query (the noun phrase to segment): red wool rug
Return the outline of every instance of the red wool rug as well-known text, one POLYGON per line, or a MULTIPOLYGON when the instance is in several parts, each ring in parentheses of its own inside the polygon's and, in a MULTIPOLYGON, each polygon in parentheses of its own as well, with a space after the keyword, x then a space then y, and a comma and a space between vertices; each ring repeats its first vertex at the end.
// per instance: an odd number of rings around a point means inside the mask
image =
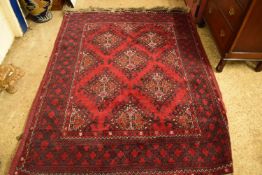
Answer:
POLYGON ((217 84, 193 23, 189 15, 181 12, 119 12, 115 13, 103 12, 93 12, 91 13, 70 13, 65 15, 48 67, 33 105, 26 126, 25 131, 16 155, 11 166, 10 175, 122 175, 136 174, 145 175, 149 174, 160 175, 220 175, 232 172, 232 161, 226 114, 221 99, 217 84))

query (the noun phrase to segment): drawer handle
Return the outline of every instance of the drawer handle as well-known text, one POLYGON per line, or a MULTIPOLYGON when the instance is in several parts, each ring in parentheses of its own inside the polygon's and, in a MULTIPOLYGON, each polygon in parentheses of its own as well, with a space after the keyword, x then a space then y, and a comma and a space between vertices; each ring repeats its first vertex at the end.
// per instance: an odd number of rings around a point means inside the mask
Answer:
POLYGON ((232 6, 229 10, 229 12, 228 12, 230 16, 234 16, 235 14, 235 10, 232 6))
POLYGON ((222 30, 220 30, 220 37, 225 37, 225 32, 222 28, 222 30))

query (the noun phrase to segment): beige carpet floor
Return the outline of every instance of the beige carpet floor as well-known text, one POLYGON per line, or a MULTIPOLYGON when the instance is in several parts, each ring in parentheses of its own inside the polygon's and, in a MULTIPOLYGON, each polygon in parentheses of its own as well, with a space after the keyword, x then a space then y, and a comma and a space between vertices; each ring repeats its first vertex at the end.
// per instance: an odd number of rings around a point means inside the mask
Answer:
MULTIPOLYGON (((17 85, 19 89, 17 93, 13 95, 5 93, 0 94, 0 165, 0 175, 6 175, 9 167, 11 159, 17 147, 18 143, 17 138, 22 134, 25 122, 31 105, 43 75, 53 47, 63 16, 62 12, 53 12, 54 17, 50 22, 42 24, 29 23, 30 28, 24 37, 16 39, 11 49, 5 59, 4 63, 12 63, 22 68, 26 73, 24 77, 19 81, 17 85)), ((235 175, 262 175, 262 78, 262 73, 256 73, 253 69, 255 65, 251 63, 239 62, 233 63, 228 63, 222 73, 215 73, 219 85, 221 90, 227 111, 229 123, 232 146, 235 175)), ((156 6, 171 7, 175 5, 175 0, 97 0, 88 1, 84 0, 79 0, 77 8, 86 8, 87 5, 105 8, 146 7, 151 8, 156 6)), ((207 27, 198 30, 207 54, 213 68, 215 67, 219 60, 219 55, 210 33, 207 27)))

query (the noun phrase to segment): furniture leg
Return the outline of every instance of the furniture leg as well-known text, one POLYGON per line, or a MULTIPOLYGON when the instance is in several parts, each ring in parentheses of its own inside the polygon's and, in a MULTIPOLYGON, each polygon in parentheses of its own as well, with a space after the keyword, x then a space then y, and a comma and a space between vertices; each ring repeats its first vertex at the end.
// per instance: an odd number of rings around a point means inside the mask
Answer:
POLYGON ((199 28, 201 28, 205 27, 205 22, 203 18, 199 19, 201 20, 198 20, 197 24, 199 28))
POLYGON ((262 71, 262 61, 260 62, 258 62, 257 67, 256 65, 255 71, 258 72, 262 71))
POLYGON ((220 62, 219 63, 216 68, 217 73, 218 72, 222 72, 225 65, 227 61, 225 60, 223 59, 225 58, 221 58, 220 62))

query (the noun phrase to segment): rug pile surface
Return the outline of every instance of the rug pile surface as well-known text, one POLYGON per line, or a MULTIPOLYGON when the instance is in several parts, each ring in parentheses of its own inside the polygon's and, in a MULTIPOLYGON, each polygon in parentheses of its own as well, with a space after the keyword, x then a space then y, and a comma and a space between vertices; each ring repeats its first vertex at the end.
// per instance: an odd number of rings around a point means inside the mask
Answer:
POLYGON ((233 171, 229 136, 226 116, 221 97, 216 81, 189 14, 181 12, 99 12, 80 13, 74 12, 65 15, 50 61, 31 110, 19 148, 10 169, 10 175, 74 175, 91 174, 95 175, 120 174, 159 174, 195 175, 199 174, 216 175, 227 174, 233 171))

